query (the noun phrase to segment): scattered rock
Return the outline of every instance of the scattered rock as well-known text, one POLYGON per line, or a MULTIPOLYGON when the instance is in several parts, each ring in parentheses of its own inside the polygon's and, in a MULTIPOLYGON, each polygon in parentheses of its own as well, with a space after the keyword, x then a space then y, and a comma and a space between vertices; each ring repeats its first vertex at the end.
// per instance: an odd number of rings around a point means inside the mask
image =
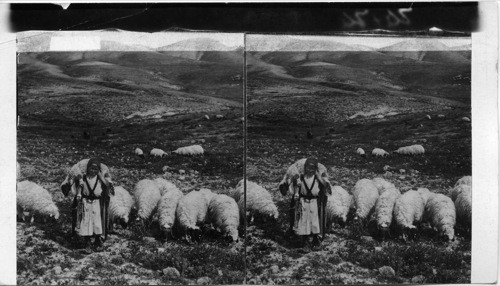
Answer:
POLYGON ((415 276, 411 279, 411 283, 417 284, 421 284, 425 282, 425 276, 421 275, 417 275, 419 276, 415 276))
POLYGON ((167 267, 162 270, 163 275, 170 279, 176 278, 180 277, 180 275, 179 271, 175 268, 171 267, 167 267))
POLYGON ((56 266, 53 268, 54 274, 58 275, 62 273, 62 271, 61 266, 56 266))
POLYGON ((466 117, 464 117, 463 116, 462 121, 469 122, 471 121, 470 118, 466 117))
POLYGON ((378 269, 381 276, 382 275, 384 277, 394 277, 396 273, 395 272, 393 268, 389 266, 384 266, 378 269))
POLYGON ((381 247, 375 247, 375 251, 378 252, 382 251, 384 249, 381 247))
POLYGON ((365 242, 366 243, 373 243, 374 241, 374 239, 370 236, 361 236, 361 241, 365 242))
POLYGON ((407 171, 405 169, 401 169, 398 171, 402 174, 403 174, 407 171))
POLYGON ((200 139, 199 141, 200 143, 204 143, 207 141, 204 139, 200 139))
POLYGON ((205 276, 205 277, 198 278, 196 281, 196 284, 201 285, 209 285, 211 283, 211 279, 209 277, 205 276))
POLYGON ((440 114, 436 116, 439 118, 445 118, 445 115, 444 114, 440 114))
POLYGON ((397 177, 401 180, 407 179, 406 178, 406 176, 402 175, 404 176, 401 176, 397 177))
POLYGON ((430 117, 432 116, 428 115, 425 117, 430 120, 432 118, 430 117))
POLYGON ((155 238, 151 237, 143 237, 142 241, 143 240, 145 242, 150 243, 154 243, 156 242, 155 238))
POLYGON ((184 176, 180 176, 178 179, 182 181, 185 180, 186 177, 184 176))
POLYGON ((179 169, 179 174, 182 175, 184 175, 186 173, 185 170, 181 169, 180 171, 179 169))
POLYGON ((207 115, 206 115, 203 117, 207 120, 209 120, 211 118, 207 115))
POLYGON ((190 144, 195 144, 197 142, 194 140, 189 141, 192 143, 190 144))
POLYGON ((222 119, 224 116, 220 114, 219 114, 215 116, 217 119, 222 119))
POLYGON ((270 269, 271 271, 271 273, 275 274, 279 272, 280 270, 278 265, 272 265, 270 269))
POLYGON ((162 253, 165 252, 166 249, 164 248, 158 248, 157 251, 158 253, 162 253))
POLYGON ((383 168, 384 171, 387 171, 391 169, 392 168, 388 165, 385 165, 383 168))

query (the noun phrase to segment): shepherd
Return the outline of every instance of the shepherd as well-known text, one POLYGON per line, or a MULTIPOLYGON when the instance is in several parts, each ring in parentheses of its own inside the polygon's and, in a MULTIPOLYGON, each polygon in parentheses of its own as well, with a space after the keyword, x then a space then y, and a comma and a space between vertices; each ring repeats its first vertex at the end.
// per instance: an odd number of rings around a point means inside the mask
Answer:
POLYGON ((321 241, 325 238, 326 222, 326 206, 328 198, 328 194, 331 194, 331 187, 325 173, 320 174, 318 168, 318 160, 314 158, 308 158, 304 165, 304 173, 299 176, 293 186, 294 191, 292 198, 292 202, 294 202, 294 210, 292 223, 295 234, 301 237, 301 246, 308 246, 311 237, 312 239, 312 250, 319 250, 321 241))
POLYGON ((77 202, 76 223, 75 229, 78 235, 84 238, 85 243, 85 247, 84 251, 88 254, 92 253, 91 242, 91 238, 95 237, 94 245, 97 252, 104 251, 103 240, 106 240, 109 227, 109 218, 108 214, 110 195, 114 195, 114 189, 112 183, 105 178, 102 173, 100 168, 101 164, 98 159, 93 158, 88 161, 86 174, 78 181, 76 198, 77 202))

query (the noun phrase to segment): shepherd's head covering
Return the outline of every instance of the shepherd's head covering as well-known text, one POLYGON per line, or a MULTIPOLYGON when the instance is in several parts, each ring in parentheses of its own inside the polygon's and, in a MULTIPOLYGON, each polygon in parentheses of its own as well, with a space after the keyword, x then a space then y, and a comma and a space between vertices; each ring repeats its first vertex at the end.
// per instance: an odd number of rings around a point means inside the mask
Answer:
POLYGON ((89 170, 91 166, 97 166, 97 167, 100 171, 101 165, 100 160, 97 158, 92 158, 88 161, 87 166, 87 173, 88 171, 89 170))
POLYGON ((304 166, 314 166, 317 170, 318 166, 319 161, 315 158, 310 157, 312 158, 307 158, 305 162, 304 166))

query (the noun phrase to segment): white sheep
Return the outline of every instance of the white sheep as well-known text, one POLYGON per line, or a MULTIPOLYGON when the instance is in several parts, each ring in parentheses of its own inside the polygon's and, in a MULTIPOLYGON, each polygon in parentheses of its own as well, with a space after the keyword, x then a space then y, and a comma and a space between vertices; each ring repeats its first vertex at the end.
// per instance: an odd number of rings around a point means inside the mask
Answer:
POLYGON ((163 178, 157 178, 153 180, 159 189, 162 197, 165 193, 172 191, 179 191, 179 190, 176 185, 175 185, 171 182, 163 178))
POLYGON ((353 197, 345 189, 340 186, 333 186, 331 190, 332 190, 332 194, 328 196, 328 199, 326 208, 326 212, 327 224, 330 225, 337 220, 344 227, 347 220, 347 216, 351 207, 353 206, 353 197))
POLYGON ((373 182, 377 188, 377 189, 380 195, 387 190, 396 188, 394 184, 389 182, 384 179, 380 177, 375 177, 377 178, 372 179, 373 182))
POLYGON ((180 155, 203 155, 204 151, 201 145, 192 145, 190 146, 182 147, 177 149, 174 151, 173 152, 180 155))
POLYGON ((25 180, 21 182, 17 183, 17 190, 16 194, 17 210, 19 216, 24 220, 25 212, 30 212, 31 218, 31 222, 34 222, 35 215, 41 215, 43 218, 48 217, 58 219, 59 217, 59 211, 57 207, 53 201, 50 193, 45 189, 39 185, 33 182, 25 180))
MULTIPOLYGON (((67 197, 71 190, 71 196, 76 196, 76 185, 74 184, 75 180, 80 178, 85 175, 87 170, 87 166, 89 159, 83 159, 71 167, 67 174, 65 179, 61 185, 61 189, 64 195, 67 197)), ((110 182, 112 182, 112 177, 109 169, 106 165, 101 163, 101 172, 104 177, 110 182)))
POLYGON ((361 148, 358 148, 356 151, 357 154, 361 156, 366 156, 366 155, 365 151, 361 148))
POLYGON ((380 148, 374 148, 372 151, 372 155, 378 157, 384 157, 389 155, 390 154, 386 151, 380 148))
POLYGON ((457 219, 458 223, 468 229, 472 228, 471 227, 472 219, 472 192, 469 190, 463 190, 457 197, 454 203, 455 204, 456 214, 457 219))
POLYGON ((393 215, 396 225, 399 228, 404 232, 403 235, 406 239, 406 231, 414 231, 416 228, 416 224, 421 222, 424 214, 426 202, 428 195, 428 190, 424 189, 419 189, 419 191, 411 190, 408 191, 397 198, 394 206, 393 215))
POLYGON ((161 158, 168 155, 167 154, 167 153, 161 149, 157 148, 153 148, 150 152, 150 155, 155 157, 159 157, 161 158))
POLYGON ((461 178, 455 183, 455 186, 461 185, 465 185, 472 186, 472 177, 470 176, 465 176, 461 178))
POLYGON ((454 187, 454 188, 450 190, 448 194, 452 201, 455 201, 460 194, 464 192, 472 192, 472 187, 469 185, 463 184, 461 184, 454 187))
POLYGON ((399 190, 395 188, 390 188, 383 192, 379 197, 376 203, 373 218, 376 222, 378 229, 385 233, 389 231, 389 226, 390 228, 393 218, 393 212, 395 204, 397 199, 401 194, 399 190))
POLYGON ((232 198, 223 194, 219 194, 212 197, 208 207, 209 221, 218 229, 232 239, 233 243, 238 241, 238 230, 240 219, 240 212, 236 201, 232 198))
POLYGON ((129 221, 129 216, 132 208, 134 204, 134 200, 128 191, 121 186, 114 186, 114 193, 116 194, 110 196, 109 209, 109 218, 112 223, 119 222, 125 228, 129 221))
POLYGON ((449 197, 442 194, 432 194, 429 198, 425 207, 425 214, 426 220, 430 222, 434 229, 438 231, 438 235, 449 240, 453 240, 454 236, 454 229, 456 222, 456 211, 455 206, 453 202, 449 197))
POLYGON ((469 122, 471 121, 470 118, 466 117, 462 117, 462 121, 469 122))
POLYGON ((159 221, 160 226, 165 233, 170 232, 173 228, 175 221, 176 212, 179 202, 183 196, 183 194, 178 188, 174 186, 176 188, 172 188, 162 194, 161 198, 158 205, 159 221))
POLYGON ((140 157, 144 157, 144 153, 143 153, 142 149, 138 148, 136 148, 134 152, 134 154, 140 156, 140 157))
POLYGON ((187 194, 180 199, 176 211, 176 225, 178 225, 184 233, 186 239, 189 241, 191 240, 191 236, 196 235, 198 237, 200 229, 199 225, 205 223, 207 215, 209 203, 215 194, 208 189, 201 189, 198 191, 192 191, 187 194))
POLYGON ((420 155, 425 153, 425 149, 424 148, 422 145, 415 144, 410 146, 401 147, 395 151, 397 153, 403 155, 420 155))
MULTIPOLYGON (((292 187, 295 179, 299 178, 300 174, 304 174, 304 165, 307 158, 302 158, 294 163, 288 168, 286 173, 283 178, 279 184, 279 189, 282 194, 285 195, 289 192, 293 193, 292 187)), ((329 183, 329 177, 328 172, 326 168, 322 163, 318 163, 318 170, 321 176, 329 183)))
POLYGON ((277 208, 272 199, 271 194, 267 190, 256 183, 247 180, 246 185, 246 210, 248 214, 248 218, 244 213, 245 207, 245 200, 243 186, 243 180, 240 180, 236 189, 233 193, 238 199, 238 206, 240 210, 240 215, 241 219, 247 218, 250 221, 257 219, 265 219, 269 217, 276 219, 278 218, 278 212, 277 208))
POLYGON ((379 196, 379 192, 376 186, 372 180, 366 179, 362 179, 357 181, 352 191, 355 206, 356 210, 355 220, 363 220, 368 218, 374 207, 379 196))
POLYGON ((138 182, 135 186, 133 191, 133 195, 135 200, 136 207, 138 211, 138 219, 144 220, 149 219, 156 210, 159 202, 161 198, 161 194, 159 189, 157 185, 154 181, 147 179, 143 179, 138 182))

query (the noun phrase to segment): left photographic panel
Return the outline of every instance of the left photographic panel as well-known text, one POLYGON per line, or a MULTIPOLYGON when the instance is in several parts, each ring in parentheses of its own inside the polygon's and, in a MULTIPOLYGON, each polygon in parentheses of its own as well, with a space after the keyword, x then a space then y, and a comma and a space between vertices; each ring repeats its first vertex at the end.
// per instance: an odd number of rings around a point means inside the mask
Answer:
POLYGON ((228 33, 194 33, 174 32, 143 33, 114 30, 74 32, 31 31, 17 33, 17 284, 243 284, 244 275, 244 229, 240 226, 238 203, 229 195, 243 177, 244 167, 244 85, 244 34, 228 33))

